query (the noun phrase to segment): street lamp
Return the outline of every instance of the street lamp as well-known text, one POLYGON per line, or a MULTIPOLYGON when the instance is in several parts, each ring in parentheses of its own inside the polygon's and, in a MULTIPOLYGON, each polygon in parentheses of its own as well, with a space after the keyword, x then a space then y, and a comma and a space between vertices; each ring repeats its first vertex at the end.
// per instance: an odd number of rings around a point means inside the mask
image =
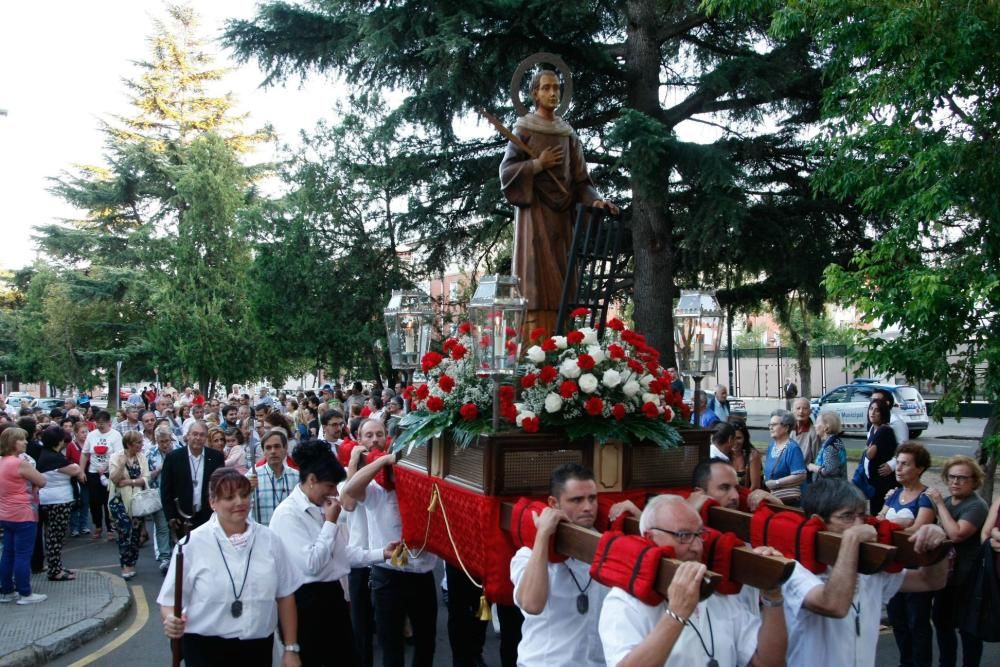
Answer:
POLYGON ((694 424, 699 426, 699 405, 697 399, 701 381, 707 375, 714 375, 716 371, 721 339, 721 325, 723 314, 713 292, 697 290, 682 290, 680 299, 674 311, 675 345, 679 372, 694 379, 694 424))
POLYGON ((413 370, 420 367, 422 357, 429 349, 434 312, 430 296, 419 290, 393 290, 389 301, 384 311, 384 316, 390 357, 393 368, 403 372, 405 385, 409 384, 413 370))
POLYGON ((493 431, 499 430, 499 390, 501 379, 515 375, 521 344, 522 329, 528 301, 521 296, 518 277, 491 275, 482 278, 469 304, 469 317, 472 328, 474 360, 478 375, 491 377, 494 383, 493 402, 493 431))

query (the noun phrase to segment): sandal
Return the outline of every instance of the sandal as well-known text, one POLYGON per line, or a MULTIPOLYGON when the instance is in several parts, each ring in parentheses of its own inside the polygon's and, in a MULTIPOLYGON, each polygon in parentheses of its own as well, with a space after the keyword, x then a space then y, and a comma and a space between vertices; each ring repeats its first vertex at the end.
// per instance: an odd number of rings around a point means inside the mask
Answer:
POLYGON ((101 538, 102 534, 102 529, 100 528, 95 528, 91 536, 91 539, 97 540, 101 538))
POLYGON ((75 575, 70 572, 63 570, 59 575, 54 577, 49 575, 48 580, 51 581, 56 582, 67 581, 71 581, 76 579, 75 575))

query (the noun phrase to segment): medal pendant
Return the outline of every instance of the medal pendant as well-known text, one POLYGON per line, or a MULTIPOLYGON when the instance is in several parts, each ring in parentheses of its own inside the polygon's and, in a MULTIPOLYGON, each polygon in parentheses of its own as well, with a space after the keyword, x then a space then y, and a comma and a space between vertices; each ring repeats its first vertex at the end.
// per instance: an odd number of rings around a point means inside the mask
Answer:
POLYGON ((861 628, 860 623, 860 618, 858 614, 856 614, 855 619, 855 624, 856 636, 860 638, 860 632, 861 628))
POLYGON ((231 613, 234 618, 238 618, 242 615, 243 605, 240 600, 237 600, 232 603, 231 608, 231 613))
POLYGON ((707 667, 719 667, 719 664, 717 660, 713 658, 712 658, 707 662, 707 667))
POLYGON ((589 609, 589 600, 588 596, 584 593, 580 593, 577 597, 576 601, 576 605, 578 612, 582 615, 586 615, 589 609))

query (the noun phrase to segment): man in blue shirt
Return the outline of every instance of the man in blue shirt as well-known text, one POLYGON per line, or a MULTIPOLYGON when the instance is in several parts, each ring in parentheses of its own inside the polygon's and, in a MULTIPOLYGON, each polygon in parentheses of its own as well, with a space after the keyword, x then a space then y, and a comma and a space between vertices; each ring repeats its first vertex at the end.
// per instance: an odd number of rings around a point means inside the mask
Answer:
POLYGON ((709 409, 707 405, 706 395, 703 390, 696 390, 693 400, 696 408, 692 411, 691 424, 695 424, 695 417, 697 414, 698 420, 697 425, 703 428, 710 428, 720 421, 716 413, 709 409))

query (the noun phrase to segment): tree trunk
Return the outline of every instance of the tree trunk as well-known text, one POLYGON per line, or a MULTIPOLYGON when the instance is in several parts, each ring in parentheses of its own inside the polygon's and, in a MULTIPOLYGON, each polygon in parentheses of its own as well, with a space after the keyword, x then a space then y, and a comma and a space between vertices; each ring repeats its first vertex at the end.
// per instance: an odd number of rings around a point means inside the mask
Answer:
POLYGON ((801 396, 805 398, 811 398, 811 352, 808 340, 802 339, 796 343, 797 360, 799 368, 799 372, 800 382, 799 387, 801 396))
MULTIPOLYGON (((660 352, 664 367, 676 366, 673 336, 673 297, 676 291, 673 280, 672 226, 662 207, 648 191, 649 186, 632 178, 632 218, 631 223, 635 263, 634 316, 636 329, 646 336, 648 343, 660 352)), ((628 83, 628 105, 656 119, 661 111, 659 99, 660 75, 660 49, 656 31, 661 22, 656 13, 656 3, 646 0, 630 0, 626 3, 627 35, 625 46, 625 64, 628 83)), ((666 188, 669 165, 664 165, 664 184, 666 188)))
POLYGON ((982 460, 982 453, 986 454, 984 469, 985 475, 985 480, 982 488, 981 495, 988 503, 992 503, 995 478, 998 460, 998 451, 999 447, 995 444, 991 445, 991 439, 996 437, 1000 426, 1000 405, 995 401, 989 418, 983 432, 980 449, 980 460, 982 460))

